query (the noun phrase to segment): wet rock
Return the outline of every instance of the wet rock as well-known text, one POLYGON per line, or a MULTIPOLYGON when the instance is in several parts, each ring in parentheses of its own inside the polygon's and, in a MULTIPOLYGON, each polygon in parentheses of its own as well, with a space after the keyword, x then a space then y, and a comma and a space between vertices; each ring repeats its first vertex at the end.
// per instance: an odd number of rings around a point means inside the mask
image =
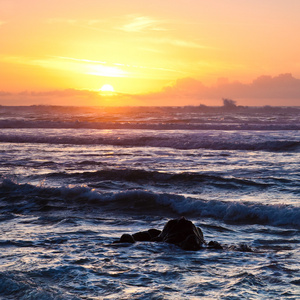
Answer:
POLYGON ((161 230, 155 229, 149 229, 148 231, 149 235, 150 233, 151 239, 155 239, 156 238, 161 234, 161 230))
POLYGON ((144 231, 135 233, 132 235, 135 241, 155 241, 155 240, 159 235, 161 232, 160 230, 154 229, 149 229, 148 231, 144 231))
POLYGON ((174 244, 180 247, 185 250, 200 250, 205 242, 204 239, 203 234, 200 228, 196 227, 192 222, 188 220, 183 217, 179 218, 168 221, 161 233, 158 237, 160 239, 164 242, 174 244))
POLYGON ((205 243, 202 231, 199 227, 197 227, 190 221, 183 217, 178 219, 174 219, 167 222, 162 231, 155 229, 150 229, 147 231, 143 231, 132 234, 123 234, 118 242, 121 243, 133 243, 137 241, 143 241, 164 242, 174 244, 180 247, 185 250, 191 250, 193 251, 200 250, 205 243))
POLYGON ((122 243, 134 243, 135 241, 132 235, 128 234, 123 234, 121 237, 119 242, 122 243))
POLYGON ((246 244, 240 244, 238 248, 237 249, 238 251, 247 252, 253 252, 252 248, 246 244))
POLYGON ((232 245, 222 245, 216 241, 210 241, 207 245, 206 243, 201 229, 188 220, 183 217, 177 219, 173 219, 167 222, 162 231, 157 229, 150 229, 146 231, 143 231, 132 234, 123 234, 119 240, 113 243, 133 243, 141 241, 142 242, 163 242, 173 244, 178 246, 184 250, 192 251, 196 251, 206 247, 206 249, 215 249, 220 250, 224 249, 229 250, 247 252, 254 252, 254 250, 246 244, 232 245))
POLYGON ((143 232, 138 232, 133 234, 132 237, 133 237, 135 241, 151 241, 151 237, 148 231, 141 231, 143 232))
POLYGON ((203 244, 195 234, 190 234, 185 240, 179 244, 177 245, 179 246, 184 250, 192 251, 196 251, 201 249, 203 245, 203 244))
POLYGON ((215 241, 210 241, 208 244, 208 248, 222 250, 223 248, 219 242, 215 241))
POLYGON ((230 247, 227 249, 235 251, 248 252, 254 252, 252 248, 246 244, 241 244, 237 246, 235 245, 228 246, 230 247))

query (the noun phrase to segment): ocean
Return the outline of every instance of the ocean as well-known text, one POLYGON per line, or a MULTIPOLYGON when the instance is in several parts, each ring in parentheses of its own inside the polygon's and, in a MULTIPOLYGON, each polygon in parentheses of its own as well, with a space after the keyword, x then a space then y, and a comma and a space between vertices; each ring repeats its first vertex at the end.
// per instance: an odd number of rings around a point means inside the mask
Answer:
POLYGON ((119 107, 115 108, 42 106, 14 107, 0 105, 0 299, 231 299, 300 299, 300 107, 206 107, 119 107), (224 246, 224 250, 205 247, 198 251, 186 251, 174 245, 161 242, 116 243, 125 232, 130 234, 152 228, 162 229, 167 220, 185 217, 201 228, 207 242, 214 240, 224 246))

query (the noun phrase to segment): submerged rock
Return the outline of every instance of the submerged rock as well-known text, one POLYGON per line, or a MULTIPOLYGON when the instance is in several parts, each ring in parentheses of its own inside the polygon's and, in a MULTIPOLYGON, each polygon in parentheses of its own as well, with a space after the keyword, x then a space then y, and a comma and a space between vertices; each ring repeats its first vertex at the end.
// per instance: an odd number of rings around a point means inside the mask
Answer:
POLYGON ((208 243, 208 247, 214 249, 218 249, 222 250, 223 248, 219 242, 215 241, 211 241, 208 243))
POLYGON ((149 229, 148 231, 144 231, 135 233, 131 235, 129 234, 123 234, 120 239, 119 242, 122 243, 133 243, 137 241, 155 241, 161 232, 160 230, 154 229, 149 229))
POLYGON ((246 244, 239 244, 238 246, 234 245, 231 245, 229 248, 229 250, 244 252, 254 252, 252 248, 246 244))

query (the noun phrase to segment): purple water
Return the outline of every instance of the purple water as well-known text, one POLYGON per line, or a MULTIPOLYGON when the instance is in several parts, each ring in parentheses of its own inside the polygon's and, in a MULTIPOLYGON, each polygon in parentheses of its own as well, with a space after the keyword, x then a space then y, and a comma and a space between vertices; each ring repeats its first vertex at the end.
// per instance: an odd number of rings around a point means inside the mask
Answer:
POLYGON ((146 108, 91 108, 34 106, 30 107, 0 107, 0 232, 0 294, 3 299, 237 299, 299 299, 300 270, 299 239, 300 217, 300 108, 253 108, 237 107, 233 109, 201 107, 146 108), (185 216, 201 228, 207 241, 215 240, 226 246, 226 250, 185 251, 173 245, 160 243, 140 242, 133 244, 113 244, 124 233, 132 233, 153 228, 161 229, 168 219, 185 216), (253 252, 236 251, 243 243, 252 248, 253 252))

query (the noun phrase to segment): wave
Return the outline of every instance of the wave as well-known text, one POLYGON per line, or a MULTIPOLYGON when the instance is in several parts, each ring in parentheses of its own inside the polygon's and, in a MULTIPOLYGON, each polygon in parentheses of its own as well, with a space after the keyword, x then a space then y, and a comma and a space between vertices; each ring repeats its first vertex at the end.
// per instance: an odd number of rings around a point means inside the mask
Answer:
MULTIPOLYGON (((97 184, 103 180, 135 182, 141 184, 153 183, 153 182, 161 184, 168 184, 172 186, 181 184, 187 186, 198 184, 205 185, 212 185, 216 187, 229 189, 252 188, 267 188, 273 185, 273 183, 265 183, 248 179, 227 177, 219 175, 215 175, 203 173, 191 172, 172 173, 131 169, 123 168, 125 169, 107 169, 96 171, 77 172, 74 173, 58 172, 48 174, 46 178, 53 178, 58 179, 62 178, 82 180, 94 183, 92 187, 97 187, 97 184)), ((278 181, 277 178, 272 178, 272 182, 278 181)), ((288 179, 286 183, 291 183, 288 179)))
POLYGON ((0 121, 0 129, 32 128, 55 129, 132 129, 155 130, 249 130, 258 130, 262 131, 279 130, 300 130, 300 125, 296 122, 288 122, 284 123, 280 122, 276 123, 262 122, 253 123, 241 122, 240 120, 229 122, 216 121, 212 122, 196 122, 193 120, 171 120, 167 122, 139 122, 129 121, 107 122, 101 122, 93 121, 93 122, 74 120, 75 121, 33 120, 35 121, 27 120, 15 120, 5 119, 0 121))
POLYGON ((289 205, 267 205, 249 202, 229 202, 212 200, 210 201, 202 200, 171 194, 161 194, 143 190, 136 190, 113 193, 100 193, 93 189, 84 186, 64 187, 52 187, 36 186, 29 184, 17 184, 10 180, 6 179, 1 183, 0 190, 1 202, 6 202, 0 208, 3 212, 10 213, 42 212, 46 210, 72 210, 72 208, 80 206, 83 209, 88 206, 93 208, 93 210, 100 209, 113 213, 146 214, 150 213, 183 215, 187 217, 193 216, 199 218, 212 218, 223 221, 227 223, 240 224, 262 224, 276 226, 286 226, 300 228, 300 207, 296 207, 289 205))
MULTIPOLYGON (((49 282, 50 277, 55 280, 58 278, 63 278, 63 276, 68 276, 73 271, 84 269, 79 266, 69 267, 61 266, 54 270, 45 270, 33 272, 11 271, 0 272, 0 291, 1 299, 56 299, 60 300, 65 299, 72 299, 76 300, 83 299, 74 295, 68 296, 67 292, 64 296, 62 292, 58 287, 40 283, 47 278, 49 282), (41 280, 35 280, 35 278, 43 279, 41 280)), ((59 286, 58 282, 56 285, 59 286)))
POLYGON ((73 130, 60 131, 48 129, 44 131, 36 130, 32 130, 28 131, 24 130, 2 130, 0 133, 0 142, 5 143, 36 143, 47 144, 86 145, 94 145, 132 147, 153 147, 172 148, 182 150, 202 149, 219 150, 263 151, 276 152, 296 152, 300 151, 300 142, 297 136, 294 137, 287 134, 288 141, 285 137, 272 136, 267 134, 262 137, 255 139, 255 133, 250 140, 246 132, 241 132, 240 134, 228 133, 223 136, 219 136, 213 131, 198 132, 182 131, 173 131, 171 132, 165 131, 158 134, 152 131, 138 131, 134 132, 120 131, 109 134, 97 131, 73 130))

